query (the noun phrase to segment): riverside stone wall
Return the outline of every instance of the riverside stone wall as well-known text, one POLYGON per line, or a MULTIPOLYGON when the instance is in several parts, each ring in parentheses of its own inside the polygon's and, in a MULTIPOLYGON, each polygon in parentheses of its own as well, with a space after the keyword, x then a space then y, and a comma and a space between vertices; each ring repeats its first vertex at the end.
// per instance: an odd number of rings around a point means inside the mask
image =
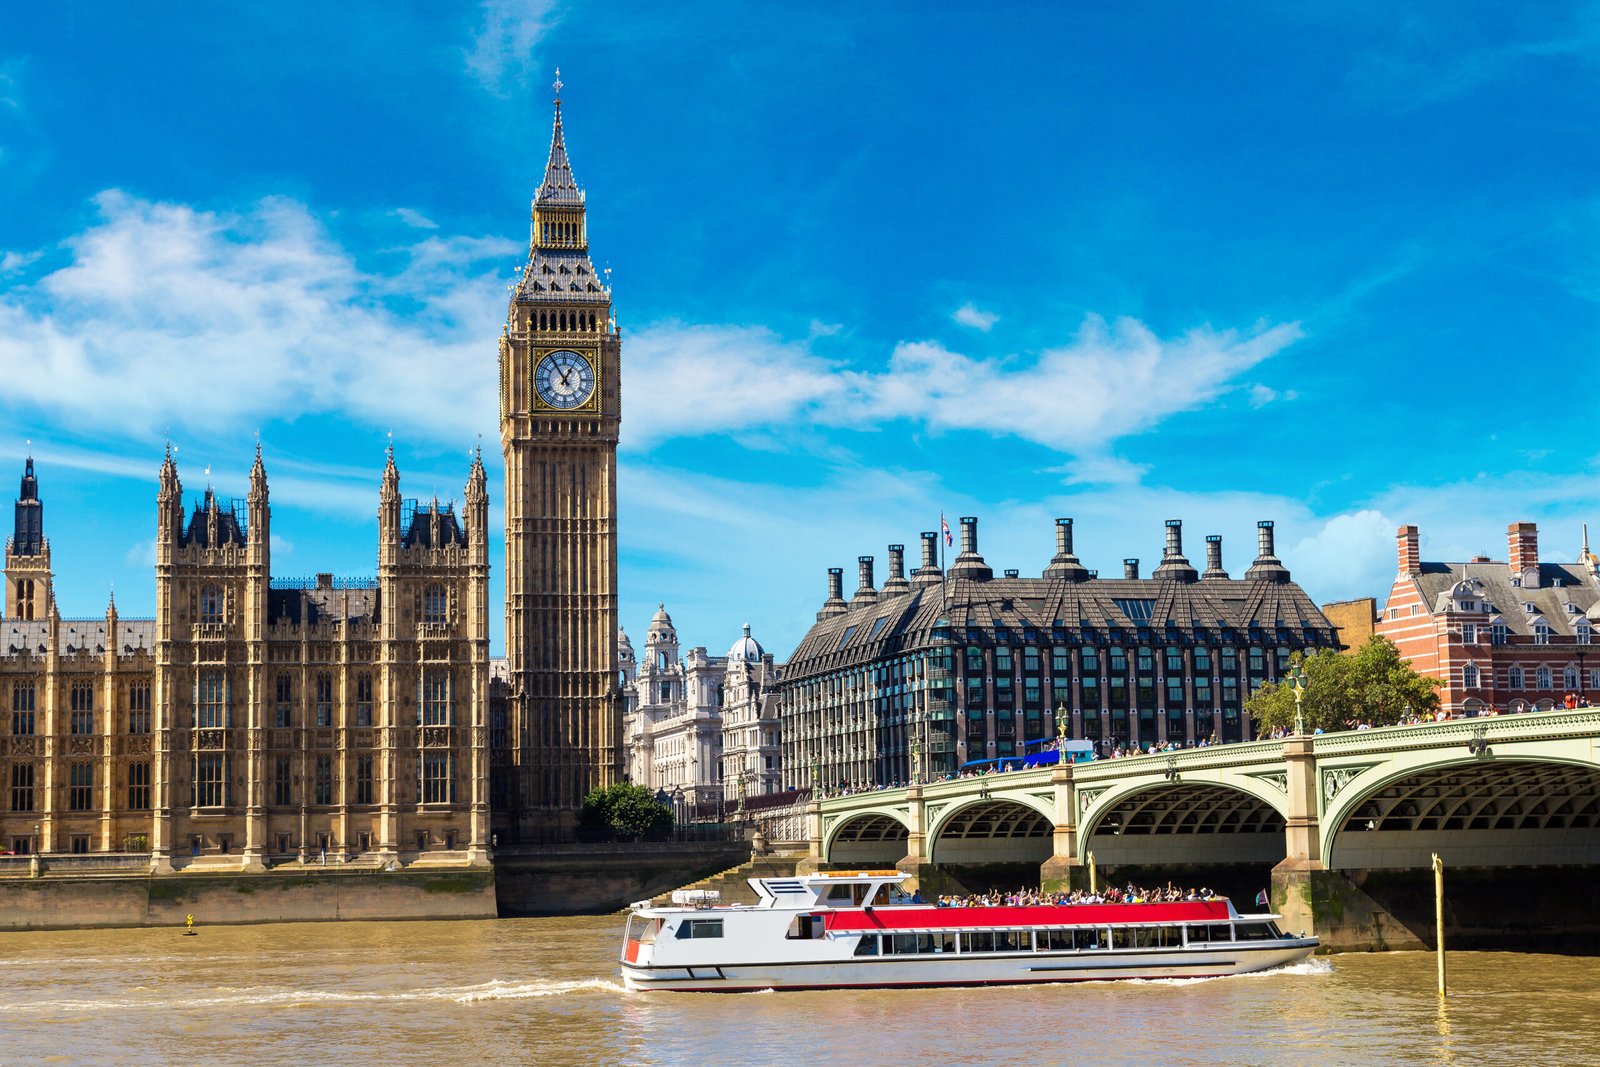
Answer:
POLYGON ((495 874, 491 869, 426 872, 345 871, 309 873, 52 876, 0 880, 0 930, 53 929, 182 925, 191 913, 199 925, 366 920, 483 919, 496 917, 495 874))

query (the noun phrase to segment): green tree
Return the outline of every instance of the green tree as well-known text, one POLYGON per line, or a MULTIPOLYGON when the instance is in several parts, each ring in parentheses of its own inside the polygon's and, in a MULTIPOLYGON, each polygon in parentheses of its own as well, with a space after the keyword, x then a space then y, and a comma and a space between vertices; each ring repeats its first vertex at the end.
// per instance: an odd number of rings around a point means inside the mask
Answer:
MULTIPOLYGON (((1430 716, 1439 707, 1438 681, 1418 674, 1400 658, 1394 643, 1377 635, 1353 656, 1325 650, 1293 657, 1306 673, 1302 710, 1306 730, 1341 730, 1362 722, 1377 726, 1397 724, 1408 712, 1430 716)), ((1280 727, 1292 730, 1295 717, 1294 689, 1286 683, 1269 683, 1250 698, 1245 705, 1260 735, 1280 727)))
POLYGON ((580 827, 587 836, 611 840, 659 840, 669 836, 675 820, 671 807, 660 801, 648 787, 627 783, 619 783, 609 787, 593 790, 584 798, 580 815, 580 827))

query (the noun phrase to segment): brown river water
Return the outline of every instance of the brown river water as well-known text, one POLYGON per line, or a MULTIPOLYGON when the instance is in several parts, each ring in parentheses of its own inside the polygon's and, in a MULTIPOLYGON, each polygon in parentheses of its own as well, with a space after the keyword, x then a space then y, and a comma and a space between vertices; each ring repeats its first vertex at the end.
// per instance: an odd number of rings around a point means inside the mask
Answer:
POLYGON ((622 990, 615 963, 621 916, 442 923, 352 923, 203 928, 194 938, 169 929, 0 934, 0 1064, 444 1064, 467 1067, 502 1064, 805 1065, 1130 1064, 1600 1064, 1600 958, 1456 952, 1449 957, 1452 994, 1442 1005, 1435 992, 1434 958, 1425 952, 1324 957, 1278 972, 1232 978, 1094 983, 1050 987, 738 994, 634 994, 622 990))

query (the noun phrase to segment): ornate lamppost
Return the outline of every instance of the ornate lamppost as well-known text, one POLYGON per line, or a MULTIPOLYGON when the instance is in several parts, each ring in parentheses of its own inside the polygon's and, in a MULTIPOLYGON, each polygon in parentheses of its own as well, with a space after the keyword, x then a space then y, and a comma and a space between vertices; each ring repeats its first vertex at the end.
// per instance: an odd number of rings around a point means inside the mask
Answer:
POLYGON ((1294 694, 1295 705, 1294 734, 1302 737, 1305 733, 1305 727, 1303 715, 1303 696, 1307 682, 1307 677, 1302 665, 1297 662, 1291 664, 1287 678, 1294 694))

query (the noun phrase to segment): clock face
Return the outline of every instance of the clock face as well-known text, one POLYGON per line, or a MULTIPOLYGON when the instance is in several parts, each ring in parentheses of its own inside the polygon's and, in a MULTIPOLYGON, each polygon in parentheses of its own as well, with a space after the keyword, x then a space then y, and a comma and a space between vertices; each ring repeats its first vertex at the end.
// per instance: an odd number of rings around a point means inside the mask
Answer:
POLYGON ((581 354, 568 350, 558 350, 547 355, 540 361, 534 373, 534 381, 539 397, 550 407, 563 410, 577 409, 588 402, 593 393, 595 385, 595 372, 589 361, 581 354))

